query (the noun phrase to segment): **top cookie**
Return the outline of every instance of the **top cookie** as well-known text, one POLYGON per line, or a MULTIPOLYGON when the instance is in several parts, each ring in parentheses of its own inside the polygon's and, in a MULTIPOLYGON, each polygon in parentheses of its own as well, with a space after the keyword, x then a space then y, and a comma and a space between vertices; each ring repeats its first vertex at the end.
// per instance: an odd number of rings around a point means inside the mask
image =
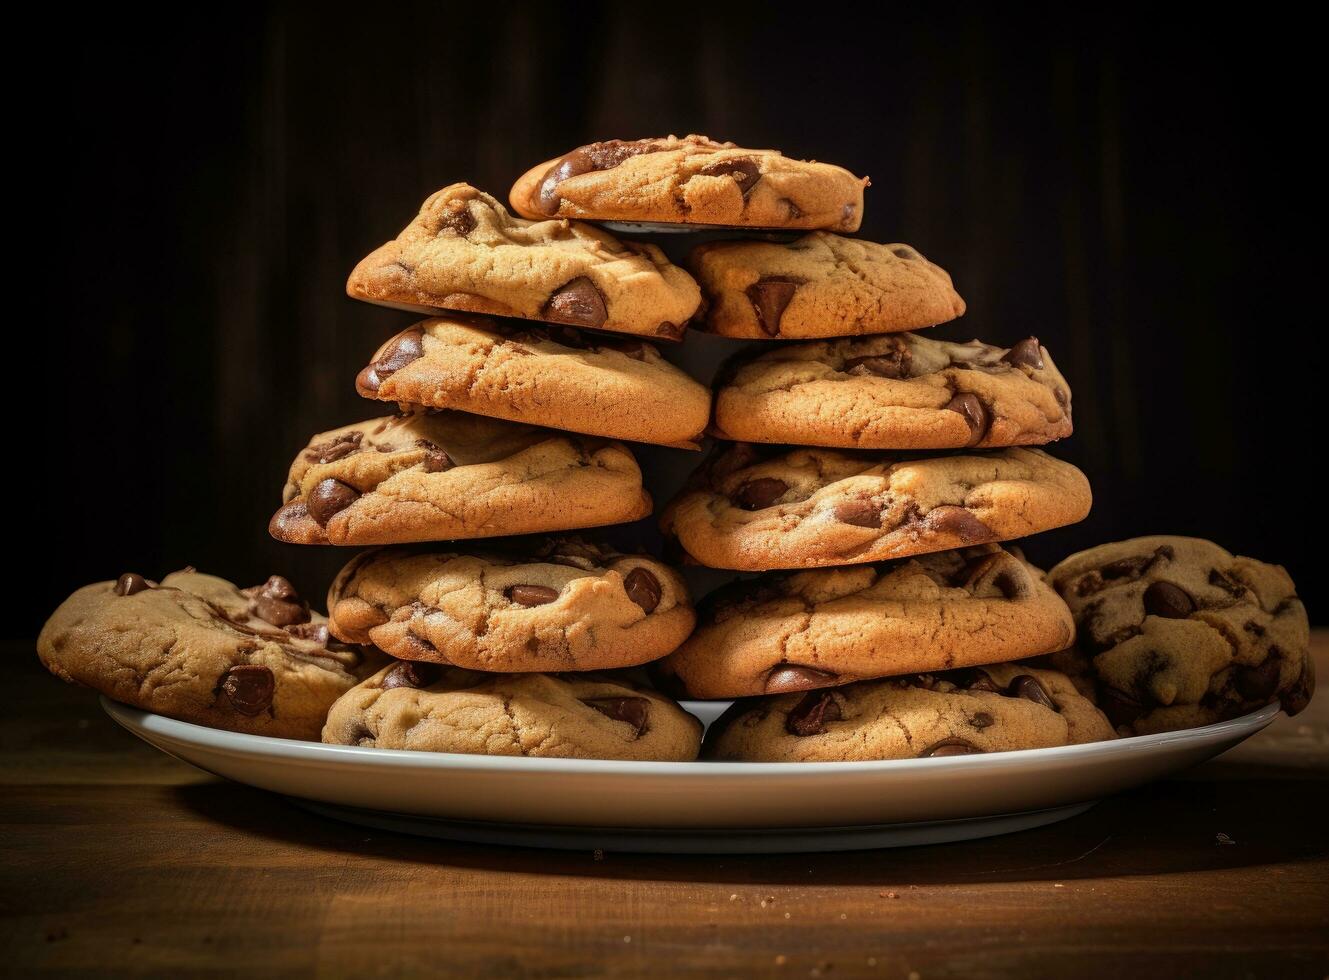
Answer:
POLYGON ((1071 434, 1070 389, 1037 338, 1026 338, 1008 350, 975 341, 963 344, 934 340, 915 334, 901 334, 754 348, 725 365, 716 381, 715 434, 729 440, 870 449, 938 449, 1042 444, 1071 434))
POLYGON ((678 341, 701 302, 697 285, 686 272, 670 263, 656 246, 620 241, 605 231, 583 224, 559 220, 531 222, 512 217, 496 199, 466 184, 458 182, 435 193, 424 203, 418 216, 396 237, 359 262, 348 280, 347 293, 354 298, 425 313, 450 309, 544 321, 678 341))
POLYGON ((723 336, 751 339, 810 339, 886 333, 925 328, 963 315, 966 305, 954 288, 949 274, 906 244, 879 244, 815 231, 789 243, 748 240, 713 242, 696 246, 687 261, 708 300, 704 329, 723 336))
POLYGON ((791 159, 774 150, 753 150, 694 135, 629 141, 611 140, 586 145, 532 168, 513 185, 509 199, 515 211, 529 218, 563 217, 603 221, 675 223, 692 225, 857 231, 863 214, 863 189, 870 183, 835 165, 791 159))
POLYGON ((317 740, 330 704, 384 661, 380 654, 330 641, 325 618, 312 611, 283 577, 273 576, 262 585, 242 590, 222 579, 188 569, 168 575, 159 584, 134 574, 84 587, 68 598, 47 621, 37 642, 38 656, 51 672, 66 681, 84 684, 117 701, 191 723, 257 735, 317 740))
POLYGON ((710 391, 662 357, 654 345, 632 338, 582 332, 560 327, 545 328, 455 315, 421 322, 386 342, 356 379, 357 391, 364 397, 431 407, 452 409, 601 436, 696 449, 709 416, 710 391))
POLYGON ((1244 714, 1278 700, 1289 715, 1304 709, 1315 686, 1307 614, 1284 568, 1233 555, 1212 542, 1188 537, 1148 536, 1099 546, 1069 557, 1051 570, 1048 578, 1069 605, 1077 624, 1076 649, 1056 658, 1055 664, 1097 688, 1099 705, 1122 732, 1141 734, 1200 726, 1244 714))

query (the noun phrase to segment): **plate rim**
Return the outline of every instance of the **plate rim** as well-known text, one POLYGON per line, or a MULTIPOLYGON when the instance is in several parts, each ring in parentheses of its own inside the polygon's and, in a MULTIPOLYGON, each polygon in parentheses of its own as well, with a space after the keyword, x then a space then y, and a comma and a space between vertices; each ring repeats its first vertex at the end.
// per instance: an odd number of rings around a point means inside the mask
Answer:
POLYGON ((1123 752, 1145 751, 1175 743, 1202 745, 1255 734, 1270 724, 1282 709, 1278 701, 1242 716, 1196 728, 1072 745, 1012 750, 974 755, 908 759, 807 762, 722 762, 702 760, 678 762, 483 755, 340 745, 235 732, 191 723, 135 708, 99 695, 102 710, 114 721, 137 736, 139 731, 214 750, 307 763, 333 763, 401 769, 445 769, 503 773, 526 772, 617 776, 640 775, 710 779, 851 774, 885 775, 902 771, 916 773, 936 770, 959 773, 980 769, 1018 768, 1038 759, 1050 764, 1090 760, 1123 752))

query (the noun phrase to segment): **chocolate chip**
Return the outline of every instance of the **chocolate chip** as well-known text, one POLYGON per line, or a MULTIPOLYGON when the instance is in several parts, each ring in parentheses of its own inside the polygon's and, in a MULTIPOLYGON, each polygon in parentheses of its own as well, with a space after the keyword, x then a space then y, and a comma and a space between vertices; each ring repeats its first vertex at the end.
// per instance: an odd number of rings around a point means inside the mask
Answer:
POLYGON ((986 405, 975 394, 966 392, 955 395, 944 408, 947 410, 956 412, 964 418, 970 430, 970 437, 966 445, 973 446, 981 442, 986 435, 991 423, 991 415, 986 405))
POLYGON ((697 173, 707 176, 731 176, 735 181, 744 199, 748 197, 752 189, 761 178, 759 163, 754 157, 739 157, 713 162, 700 169, 697 173))
POLYGON ((630 724, 636 731, 636 737, 640 737, 647 730, 648 724, 650 704, 648 699, 640 697, 606 697, 602 698, 581 699, 583 703, 613 720, 630 724))
POLYGON ((1026 674, 1022 674, 1012 679, 1007 689, 1010 696, 1026 699, 1058 712, 1059 708, 1036 677, 1026 674))
POLYGON ((1146 614, 1168 618, 1180 619, 1188 617, 1197 607, 1193 599, 1186 591, 1171 583, 1162 581, 1155 581, 1147 588, 1143 596, 1143 603, 1146 614))
POLYGON ((659 150, 661 146, 654 140, 627 141, 611 140, 591 144, 575 149, 551 165, 542 181, 536 200, 540 210, 547 215, 557 214, 561 201, 557 186, 564 180, 590 172, 612 169, 630 157, 659 150))
POLYGON ((918 252, 905 245, 897 245, 890 248, 894 255, 905 260, 915 260, 921 257, 918 252))
POLYGON ((308 495, 306 502, 308 513, 321 527, 325 527, 331 518, 354 503, 360 496, 359 492, 349 485, 333 478, 327 478, 318 483, 308 495))
POLYGON ((1138 575, 1151 561, 1150 556, 1132 556, 1110 562, 1100 568, 1099 572, 1104 580, 1113 580, 1138 575))
POLYGON ((449 202, 446 212, 439 217, 439 233, 450 230, 460 237, 465 237, 476 227, 476 220, 462 201, 449 202))
POLYGON ((1099 693, 1098 706, 1111 723, 1114 728, 1129 727, 1145 713, 1145 707, 1141 702, 1113 688, 1105 687, 1099 693))
POLYGON ((271 705, 275 688, 275 680, 271 670, 265 665, 238 665, 230 669, 224 677, 221 688, 234 709, 241 714, 252 717, 261 713, 271 705))
POLYGON ((964 679, 963 688, 968 691, 975 691, 995 693, 1004 693, 986 672, 976 669, 964 679))
POLYGON ((832 685, 838 676, 834 673, 799 665, 786 664, 779 664, 770 671, 765 682, 765 692, 771 694, 786 693, 816 689, 832 685))
POLYGON ((965 740, 957 737, 951 737, 936 742, 929 746, 919 753, 919 758, 957 756, 983 753, 986 751, 965 740))
POLYGON ((969 722, 972 727, 981 730, 991 726, 996 722, 990 713, 984 712, 977 712, 969 718, 969 722))
POLYGON ((145 578, 135 573, 125 573, 120 576, 114 588, 114 594, 121 597, 133 595, 152 588, 145 578))
POLYGON ((422 328, 414 327, 404 331, 391 340, 379 358, 373 362, 372 366, 380 378, 386 377, 408 365, 424 355, 422 328))
POLYGON ((901 343, 891 351, 851 358, 844 362, 843 372, 859 375, 871 375, 894 379, 903 379, 909 377, 909 370, 912 357, 907 346, 901 343))
POLYGON ((445 451, 427 439, 418 439, 415 444, 416 448, 425 450, 426 455, 421 464, 425 472, 432 473, 445 471, 453 467, 455 463, 445 451))
POLYGON ((607 309, 604 298, 588 277, 580 276, 563 285, 552 294, 542 310, 541 318, 560 323, 565 323, 581 327, 598 328, 607 321, 607 309))
POLYGON ((1244 585, 1215 568, 1209 573, 1208 580, 1210 584, 1225 591, 1234 598, 1240 598, 1244 596, 1247 590, 1244 585))
POLYGON ((786 729, 791 735, 806 737, 826 733, 826 723, 839 720, 842 716, 840 705, 830 691, 811 691, 788 713, 785 724, 786 729))
POLYGON ((929 510, 923 521, 932 532, 957 536, 963 544, 969 545, 983 543, 992 540, 993 534, 990 528, 964 507, 952 505, 941 505, 929 510))
POLYGON ((1258 666, 1236 666, 1233 671, 1233 684, 1245 701, 1267 701, 1277 691, 1282 665, 1272 649, 1269 656, 1258 666))
POLYGON ((762 509, 770 506, 789 489, 788 484, 776 478, 765 477, 750 481, 739 488, 733 499, 741 508, 751 511, 762 509))
POLYGON ((854 499, 839 502, 834 506, 833 511, 836 520, 842 523, 859 527, 878 529, 881 527, 881 509, 879 504, 869 499, 854 499))
POLYGON ((434 663, 411 661, 399 661, 388 670, 381 683, 381 689, 388 690, 404 687, 409 688, 425 688, 436 682, 442 676, 442 667, 434 663))
POLYGON ((532 607, 554 602, 559 596, 559 592, 552 588, 537 585, 519 584, 508 587, 503 594, 509 601, 523 606, 532 607))
POLYGON ((329 631, 326 624, 320 623, 305 622, 291 625, 286 627, 286 631, 291 635, 297 638, 314 642, 323 647, 327 647, 330 641, 329 631))
POLYGON ((1002 362, 1015 366, 1027 366, 1033 369, 1042 369, 1044 365, 1040 344, 1037 338, 1032 336, 1018 342, 1001 358, 1002 362))
POLYGON ((292 584, 282 576, 273 575, 263 585, 242 590, 253 602, 253 613, 260 619, 272 625, 283 628, 292 625, 309 621, 311 615, 308 604, 302 600, 292 584))
POLYGON ((326 442, 309 447, 305 452, 305 458, 315 463, 326 464, 346 457, 360 451, 360 445, 364 434, 359 431, 351 431, 326 442))
POLYGON ((784 277, 763 277, 745 290, 746 295, 754 307, 759 326, 769 337, 778 335, 783 314, 798 288, 800 280, 784 277))
POLYGON ((658 607, 662 594, 661 586, 655 575, 644 568, 639 567, 632 570, 626 577, 624 581, 625 590, 629 598, 647 614, 651 613, 658 607))

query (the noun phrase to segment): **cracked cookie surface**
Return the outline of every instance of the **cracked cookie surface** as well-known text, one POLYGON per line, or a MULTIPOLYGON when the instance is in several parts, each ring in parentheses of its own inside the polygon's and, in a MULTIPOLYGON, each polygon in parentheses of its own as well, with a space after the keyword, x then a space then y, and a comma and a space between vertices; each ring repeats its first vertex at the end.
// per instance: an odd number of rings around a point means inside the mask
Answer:
POLYGON ((907 245, 874 243, 816 231, 789 243, 748 240, 713 242, 695 246, 686 263, 698 280, 707 300, 704 329, 723 336, 758 340, 827 338, 887 333, 925 328, 960 317, 966 309, 947 272, 907 245))
POLYGON ((285 579, 275 575, 262 585, 242 590, 222 579, 187 569, 154 583, 134 574, 80 588, 58 608, 43 627, 36 646, 42 663, 62 680, 91 687, 110 698, 133 707, 204 726, 252 734, 317 741, 330 704, 383 662, 382 655, 330 641, 325 618, 311 610, 285 579))
POLYGON ((331 632, 347 642, 372 643, 398 659, 444 663, 475 670, 503 672, 585 671, 633 666, 663 657, 684 641, 696 622, 684 578, 675 570, 644 555, 624 555, 574 538, 535 543, 529 550, 418 553, 400 550, 369 551, 352 560, 335 579, 328 597, 331 632))
POLYGON ((452 316, 422 321, 386 342, 356 379, 357 391, 366 398, 463 411, 605 437, 694 449, 709 420, 710 390, 664 359, 654 346, 636 339, 580 332, 567 328, 527 327, 476 317, 452 316))
POLYGON ((487 674, 427 663, 400 662, 382 670, 340 698, 331 708, 323 734, 323 742, 369 747, 508 756, 655 761, 692 761, 698 756, 702 724, 667 697, 613 677, 596 674, 487 674))
POLYGON ((982 448, 1043 444, 1072 434, 1070 390, 1045 348, 1032 336, 1008 349, 973 341, 962 344, 935 340, 909 333, 862 338, 758 348, 727 363, 715 383, 715 430, 718 437, 740 441, 871 449, 915 449, 982 448))
POLYGON ((1109 722, 1063 673, 1019 665, 1002 664, 943 673, 865 681, 844 687, 737 702, 710 727, 703 755, 717 760, 787 762, 852 761, 941 757, 1071 745, 1116 738, 1109 722))
POLYGON ((460 412, 430 411, 373 419, 316 435, 293 462, 283 494, 284 505, 271 519, 268 531, 280 541, 304 544, 366 545, 501 536, 597 526, 632 521, 650 514, 651 499, 642 488, 640 469, 630 451, 620 443, 460 412))
POLYGON ((1018 448, 917 458, 874 452, 756 446, 738 442, 713 454, 690 478, 688 486, 665 508, 660 525, 697 562, 711 567, 747 571, 828 566, 868 562, 1016 538, 1084 519, 1092 501, 1088 481, 1077 468, 1036 449, 1018 448))
POLYGON ((1050 570, 1049 578, 1071 608, 1077 622, 1077 645, 1051 661, 1096 692, 1098 704, 1124 734, 1145 734, 1196 727, 1245 714, 1277 700, 1289 715, 1304 709, 1314 689, 1314 666, 1309 651, 1308 616, 1284 568, 1232 554, 1210 541, 1179 536, 1151 536, 1106 544, 1073 555, 1050 570))
POLYGON ((828 228, 851 232, 858 230, 863 214, 863 191, 869 182, 836 165, 792 159, 775 150, 753 150, 694 135, 629 141, 611 140, 586 145, 534 167, 516 181, 508 197, 515 211, 529 218, 578 218, 599 221, 649 222, 788 229, 828 228))
POLYGON ((826 688, 878 677, 1004 662, 1065 649, 1073 640, 1073 623, 1066 605, 1017 551, 989 545, 879 565, 862 565, 762 577, 734 584, 709 595, 699 605, 699 627, 681 648, 652 668, 666 686, 699 698, 742 697, 826 688))
POLYGON ((671 264, 657 246, 621 241, 601 229, 560 219, 531 222, 512 217, 495 198, 461 182, 438 191, 423 204, 419 215, 395 238, 360 261, 348 279, 347 294, 356 299, 427 313, 450 310, 523 318, 678 341, 700 304, 699 288, 687 272, 671 264))

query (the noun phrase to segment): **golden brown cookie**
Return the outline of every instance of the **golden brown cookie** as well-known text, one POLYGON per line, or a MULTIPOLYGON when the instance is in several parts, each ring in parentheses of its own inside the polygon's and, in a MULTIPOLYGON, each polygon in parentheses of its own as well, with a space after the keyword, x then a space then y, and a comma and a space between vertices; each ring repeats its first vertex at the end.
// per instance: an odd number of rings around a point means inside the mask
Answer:
POLYGON ((933 340, 914 333, 755 348, 726 365, 716 383, 715 434, 730 440, 868 449, 913 449, 982 448, 1042 444, 1072 434, 1070 390, 1047 351, 1032 336, 1007 349, 972 341, 964 344, 933 340))
POLYGON ((554 328, 534 327, 484 318, 453 315, 421 322, 385 342, 357 378, 357 389, 363 397, 444 409, 452 409, 601 436, 695 449, 709 419, 710 391, 659 355, 657 348, 636 339, 554 328))
POLYGON ((698 287, 687 272, 671 264, 655 245, 621 241, 594 226, 562 220, 531 222, 512 217, 495 198, 461 182, 438 191, 425 202, 418 216, 394 239, 371 253, 356 266, 347 283, 347 293, 354 298, 424 313, 454 310, 538 320, 678 341, 701 302, 698 287))
POLYGON ((622 679, 598 674, 488 674, 418 662, 398 662, 355 687, 333 705, 323 732, 323 742, 370 747, 505 756, 653 761, 692 761, 699 752, 702 725, 673 701, 653 691, 630 685, 622 679))
POLYGON ((692 135, 631 141, 611 140, 586 145, 531 169, 511 188, 510 203, 517 212, 529 218, 561 217, 603 221, 792 229, 829 228, 852 232, 859 228, 863 210, 863 191, 869 182, 836 165, 791 159, 774 150, 753 150, 692 135))
POLYGON ((697 698, 728 698, 825 688, 877 677, 1004 662, 1064 649, 1073 641, 1073 624, 1065 604, 1018 552, 989 545, 879 565, 860 565, 764 577, 732 584, 706 597, 699 606, 699 627, 679 650, 654 666, 665 685, 697 698))
POLYGON ((399 659, 428 661, 493 672, 580 671, 629 667, 660 658, 675 649, 690 634, 696 619, 684 580, 674 569, 644 555, 626 555, 576 539, 557 539, 519 549, 458 552, 415 552, 396 549, 365 552, 350 562, 335 579, 328 597, 332 634, 348 642, 371 643, 399 659))
POLYGON ((1001 664, 943 673, 866 681, 833 689, 739 701, 710 727, 703 752, 708 758, 733 761, 808 762, 927 758, 1071 745, 1116 738, 1111 725, 1091 701, 1080 695, 1070 680, 1059 672, 1020 665, 1001 664))
POLYGON ((704 329, 724 336, 759 340, 843 337, 916 330, 951 320, 965 313, 965 303, 953 287, 950 275, 907 244, 880 244, 815 231, 792 242, 744 240, 703 243, 694 248, 687 260, 707 299, 704 329))
POLYGON ((1190 537, 1149 536, 1099 546, 1068 557, 1052 569, 1048 576, 1070 607, 1078 624, 1076 648, 1056 657, 1053 663, 1084 680, 1096 691, 1098 703, 1124 734, 1144 734, 1195 727, 1235 717, 1278 701, 1289 715, 1304 709, 1314 689, 1314 663, 1310 656, 1308 618, 1292 581, 1283 567, 1233 555, 1212 542, 1190 537))
POLYGON ((273 575, 262 585, 243 590, 220 578, 185 569, 156 583, 134 574, 80 588, 61 605, 46 623, 37 642, 38 657, 53 674, 68 682, 88 686, 121 703, 191 723, 250 734, 317 741, 330 704, 384 662, 380 654, 330 641, 325 618, 312 612, 286 579, 273 575))
POLYGON ((687 487, 665 508, 660 524, 698 564, 749 572, 862 563, 1021 537, 1084 519, 1091 505, 1090 485, 1080 470, 1037 449, 1016 448, 915 458, 886 453, 756 446, 739 442, 719 449, 692 477, 687 487))
POLYGON ((419 412, 369 420, 316 435, 293 462, 283 494, 284 505, 272 518, 268 530, 278 540, 302 544, 368 545, 500 536, 598 526, 636 520, 651 513, 651 497, 642 489, 640 469, 630 451, 620 443, 458 412, 419 412))

